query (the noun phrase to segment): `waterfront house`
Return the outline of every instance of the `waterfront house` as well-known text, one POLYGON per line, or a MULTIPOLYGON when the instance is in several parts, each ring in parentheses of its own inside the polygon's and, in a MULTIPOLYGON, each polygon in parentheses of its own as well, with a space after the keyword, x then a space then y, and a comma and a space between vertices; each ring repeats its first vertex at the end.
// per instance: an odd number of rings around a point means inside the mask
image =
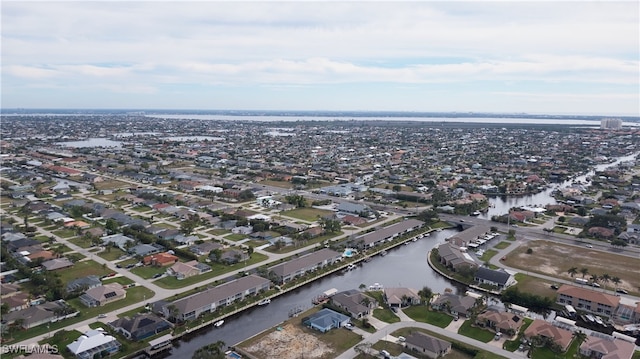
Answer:
POLYGON ((310 253, 269 268, 271 273, 278 278, 278 283, 285 283, 308 272, 314 271, 342 260, 342 254, 333 250, 325 248, 318 251, 310 253))
POLYGON ((462 251, 458 248, 450 243, 444 243, 437 247, 438 255, 440 263, 451 269, 455 271, 459 271, 462 267, 472 268, 476 268, 478 265, 472 257, 467 253, 462 251))
POLYGON ((406 348, 423 356, 430 358, 439 358, 444 356, 451 351, 451 343, 417 331, 408 335, 405 339, 406 348))
POLYGON ((403 308, 408 306, 420 304, 421 300, 417 290, 412 288, 385 288, 383 291, 383 298, 389 307, 403 308))
POLYGON ((488 285, 493 287, 497 287, 500 291, 504 289, 511 285, 515 284, 515 280, 514 277, 503 269, 494 270, 487 267, 480 267, 475 275, 474 281, 480 285, 488 285))
POLYGON ((358 290, 354 289, 337 293, 331 297, 331 303, 337 307, 342 309, 350 314, 351 317, 359 319, 368 315, 372 312, 373 309, 378 307, 378 302, 372 297, 358 290))
POLYGON ((135 341, 139 341, 167 330, 171 329, 173 326, 170 322, 152 313, 139 313, 131 318, 127 317, 120 318, 115 321, 109 323, 109 325, 117 331, 121 333, 128 339, 135 341))
POLYGON ((200 292, 195 294, 178 300, 170 304, 163 306, 162 310, 164 315, 169 318, 174 317, 183 321, 196 319, 203 314, 216 311, 217 308, 229 305, 236 301, 255 295, 261 291, 265 291, 270 289, 271 281, 267 279, 254 275, 248 275, 200 292))
POLYGON ((496 332, 504 333, 509 335, 513 335, 517 333, 524 322, 522 317, 513 313, 492 311, 493 310, 489 310, 480 314, 476 318, 476 324, 482 327, 490 328, 496 332))
POLYGON ((439 295, 434 299, 432 300, 431 307, 435 310, 443 311, 455 316, 468 317, 470 314, 470 310, 474 307, 476 303, 476 298, 469 296, 462 296, 451 293, 445 293, 440 295, 439 295))
POLYGON ((355 240, 356 243, 362 243, 362 247, 369 248, 394 239, 404 233, 407 233, 419 228, 425 223, 415 219, 410 219, 389 226, 379 230, 359 236, 355 240))

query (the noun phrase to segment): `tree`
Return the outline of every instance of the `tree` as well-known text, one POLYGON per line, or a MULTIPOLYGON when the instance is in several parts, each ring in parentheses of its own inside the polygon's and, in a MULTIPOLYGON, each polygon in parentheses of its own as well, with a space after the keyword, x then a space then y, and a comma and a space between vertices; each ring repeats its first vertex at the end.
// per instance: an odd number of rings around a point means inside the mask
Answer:
POLYGON ((578 330, 573 333, 573 339, 578 343, 576 347, 580 347, 583 342, 588 338, 587 334, 580 330, 578 330))
POLYGON ((615 276, 614 275, 611 279, 611 281, 614 285, 616 290, 618 289, 618 285, 621 283, 621 279, 619 277, 615 276))
POLYGON ((362 282, 359 286, 359 288, 362 292, 363 291, 366 289, 366 285, 363 283, 362 282))
POLYGON ((576 267, 572 267, 568 269, 567 272, 570 276, 572 279, 578 272, 578 268, 576 267))
POLYGON ((427 305, 433 295, 433 292, 431 288, 427 286, 423 286, 423 287, 418 293, 427 305))
POLYGON ((604 273, 600 278, 604 286, 604 290, 606 290, 606 285, 611 281, 611 277, 608 273, 604 273))
POLYGON ((340 221, 336 219, 321 218, 320 217, 319 222, 324 231, 328 233, 335 233, 340 231, 341 229, 341 223, 340 221))
POLYGON ((589 272, 588 268, 584 267, 579 270, 579 271, 582 275, 583 280, 585 277, 589 272))

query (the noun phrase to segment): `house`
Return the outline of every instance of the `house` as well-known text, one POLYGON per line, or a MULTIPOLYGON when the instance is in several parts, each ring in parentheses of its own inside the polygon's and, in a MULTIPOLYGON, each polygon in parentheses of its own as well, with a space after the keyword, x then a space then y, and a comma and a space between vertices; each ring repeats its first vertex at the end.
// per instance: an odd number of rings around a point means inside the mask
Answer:
POLYGON ((595 336, 589 336, 585 342, 583 342, 579 349, 580 354, 586 357, 604 359, 630 359, 634 356, 635 347, 634 343, 615 338, 595 336))
POLYGON ((223 245, 219 243, 211 241, 209 241, 196 245, 192 246, 189 248, 191 252, 195 253, 195 254, 200 256, 205 255, 209 255, 209 253, 217 249, 219 249, 223 248, 223 245))
POLYGON ((104 245, 112 245, 117 247, 126 252, 127 243, 129 242, 133 243, 137 242, 134 239, 124 235, 120 234, 115 234, 113 235, 105 236, 101 238, 104 245))
POLYGON ((486 226, 476 225, 457 233, 446 240, 450 243, 454 245, 458 248, 464 247, 468 247, 469 244, 479 239, 482 239, 486 234, 490 232, 490 227, 486 226))
POLYGON ((367 220, 361 217, 352 215, 347 215, 342 218, 343 223, 350 225, 359 225, 366 224, 367 220))
POLYGON ((385 288, 383 292, 383 298, 387 304, 391 307, 401 308, 403 307, 420 304, 421 300, 417 290, 412 288, 385 288))
POLYGON ((277 265, 270 268, 270 272, 274 274, 278 279, 278 283, 285 283, 308 272, 316 270, 335 263, 341 261, 342 257, 342 254, 327 248, 322 249, 299 257, 277 265))
POLYGON ((474 281, 481 285, 485 284, 493 287, 497 287, 499 290, 503 290, 509 286, 515 284, 515 280, 513 276, 502 269, 494 270, 487 267, 480 267, 475 275, 474 281))
POLYGON ((99 286, 103 284, 102 283, 99 277, 95 275, 91 275, 79 278, 69 282, 66 287, 66 292, 69 293, 79 291, 83 292, 89 289, 91 289, 99 286))
POLYGON ((151 244, 139 244, 128 249, 128 253, 134 256, 143 257, 158 253, 164 249, 163 245, 158 244, 155 243, 151 244))
POLYGON ((439 358, 444 356, 450 352, 451 348, 451 343, 420 332, 413 332, 405 338, 405 342, 406 348, 410 349, 413 352, 419 353, 430 358, 439 358))
POLYGON ((81 302, 88 307, 93 307, 102 306, 108 303, 125 298, 126 296, 126 292, 123 288, 121 284, 117 283, 111 283, 92 288, 88 290, 83 294, 79 297, 81 302))
POLYGON ((46 261, 42 263, 42 265, 47 271, 51 271, 70 267, 74 265, 70 260, 64 257, 62 258, 57 258, 46 261))
POLYGON ((347 312, 354 318, 360 319, 370 314, 374 308, 378 308, 378 302, 372 297, 364 293, 354 289, 337 293, 331 297, 332 304, 339 308, 340 308, 347 312))
POLYGON ((345 315, 332 310, 327 308, 324 308, 308 317, 303 319, 303 324, 313 329, 319 330, 319 331, 324 333, 334 328, 339 328, 344 326, 351 321, 349 317, 345 315))
POLYGON ((0 286, 0 297, 3 298, 3 299, 19 293, 21 288, 19 284, 9 283, 1 283, 0 286))
POLYGON ((567 350, 573 338, 573 332, 559 328, 548 322, 540 319, 535 319, 524 332, 524 337, 531 342, 531 337, 540 336, 553 341, 561 347, 563 351, 567 350))
POLYGON ((370 208, 367 205, 357 204, 358 203, 341 202, 336 208, 338 212, 342 212, 347 213, 359 215, 361 214, 370 212, 370 208))
POLYGON ((186 236, 182 234, 177 234, 172 240, 181 245, 190 245, 199 240, 199 237, 192 235, 186 236))
POLYGON ((449 268, 453 269, 455 271, 459 271, 462 267, 469 268, 476 268, 478 265, 472 257, 467 253, 462 251, 458 248, 450 243, 444 243, 437 247, 439 260, 442 264, 449 268))
POLYGON ((476 303, 476 299, 470 296, 461 296, 451 293, 444 293, 432 300, 431 306, 434 310, 438 310, 448 312, 453 315, 456 316, 468 317, 470 309, 474 307, 476 303))
POLYGON ((362 244, 361 246, 370 248, 388 241, 390 241, 404 233, 407 233, 419 228, 425 223, 415 219, 408 219, 394 224, 373 232, 365 234, 356 238, 355 241, 362 244))
POLYGON ((607 239, 613 238, 615 234, 615 230, 613 229, 601 227, 590 227, 588 231, 589 235, 594 236, 592 237, 607 239))
POLYGON ((204 273, 209 271, 212 269, 208 265, 201 263, 200 264, 197 260, 193 260, 185 263, 177 262, 170 267, 167 271, 167 275, 175 276, 179 280, 204 273))
POLYGON ((476 324, 482 327, 490 328, 496 332, 505 333, 509 335, 513 335, 517 333, 524 322, 523 317, 513 313, 503 312, 499 312, 490 310, 479 314, 476 318, 476 324))
POLYGON ((176 256, 167 252, 160 253, 154 254, 144 257, 142 261, 144 265, 150 265, 158 267, 162 267, 172 265, 180 259, 176 256))
POLYGON ((70 352, 74 354, 77 359, 93 359, 96 355, 100 355, 104 353, 108 355, 118 352, 121 346, 121 345, 113 336, 109 335, 101 328, 87 331, 73 342, 66 346, 70 352))
POLYGON ((139 341, 167 330, 171 329, 173 326, 170 322, 152 313, 144 313, 140 314, 136 314, 133 318, 124 317, 108 324, 117 331, 121 333, 128 339, 135 341, 139 341))
POLYGON ((59 318, 57 313, 66 308, 65 307, 65 303, 57 301, 55 302, 47 302, 39 305, 31 306, 25 309, 8 313, 2 316, 3 324, 12 324, 18 319, 22 320, 21 328, 28 329, 43 324, 51 322, 53 320, 59 318))
POLYGON ((13 295, 3 299, 2 302, 4 304, 8 307, 8 311, 11 312, 22 310, 28 308, 30 305, 30 294, 25 292, 20 292, 13 295))
POLYGON ((219 261, 229 264, 233 264, 244 261, 248 260, 250 258, 247 252, 243 250, 235 249, 231 248, 223 252, 220 257, 219 261))
POLYGON ((614 314, 620 303, 620 297, 589 289, 570 285, 562 285, 557 291, 557 303, 564 305, 571 305, 577 309, 593 313, 605 315, 610 317, 614 314))
POLYGON ((271 281, 267 279, 254 275, 248 275, 200 292, 190 296, 178 300, 169 305, 162 306, 162 311, 165 317, 170 317, 174 316, 178 319, 183 321, 197 319, 200 315, 216 311, 218 307, 226 306, 234 302, 256 294, 261 291, 265 291, 270 289, 271 281))

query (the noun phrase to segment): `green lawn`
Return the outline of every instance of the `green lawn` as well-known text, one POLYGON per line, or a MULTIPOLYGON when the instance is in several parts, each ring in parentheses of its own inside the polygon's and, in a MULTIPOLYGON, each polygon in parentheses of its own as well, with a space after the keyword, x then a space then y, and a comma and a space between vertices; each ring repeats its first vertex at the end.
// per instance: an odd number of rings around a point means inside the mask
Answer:
POLYGON ((82 238, 83 237, 76 237, 68 240, 69 242, 78 246, 82 248, 88 248, 92 247, 92 244, 90 240, 82 238))
POLYGON ((135 282, 131 279, 127 277, 120 276, 118 277, 109 277, 102 280, 103 285, 105 284, 114 283, 118 283, 124 286, 124 285, 128 285, 133 283, 135 282))
POLYGON ((393 313, 390 309, 384 309, 378 308, 373 310, 373 317, 374 317, 384 322, 388 323, 392 323, 399 322, 400 318, 393 313))
POLYGON ((90 275, 96 275, 100 277, 107 274, 111 273, 111 270, 108 268, 104 268, 103 266, 92 260, 86 260, 88 261, 76 262, 73 267, 62 269, 56 272, 60 275, 60 278, 63 283, 67 283, 72 280, 90 275))
POLYGON ((108 246, 101 252, 97 255, 104 259, 109 261, 113 261, 117 259, 121 256, 126 254, 125 252, 118 248, 116 247, 108 246))
POLYGON ((495 334, 487 330, 471 326, 470 320, 466 320, 463 324, 458 331, 459 334, 481 341, 485 343, 489 342, 494 339, 495 334))
POLYGON ((296 218, 308 222, 312 222, 316 221, 320 217, 332 214, 334 213, 332 211, 324 210, 313 208, 298 208, 296 209, 282 212, 281 215, 296 218))
POLYGON ((207 232, 209 233, 209 234, 221 236, 232 232, 228 231, 230 230, 220 229, 213 229, 207 232))
POLYGON ((62 238, 69 238, 77 236, 75 230, 69 229, 58 229, 51 232, 58 236, 62 238))
POLYGON ((174 277, 170 276, 166 276, 154 282, 156 284, 161 287, 171 289, 179 288, 198 283, 204 280, 212 278, 222 274, 235 272, 236 271, 242 271, 247 266, 267 260, 268 256, 254 252, 249 260, 231 265, 227 265, 216 263, 211 263, 212 270, 203 274, 187 278, 182 280, 178 280, 174 277))
POLYGON ((450 324, 453 319, 453 317, 444 313, 429 310, 426 306, 412 306, 403 310, 404 313, 415 321, 428 323, 439 327, 444 328, 450 324))
POLYGON ((484 252, 482 256, 479 257, 479 261, 480 260, 483 262, 487 262, 494 256, 498 253, 498 251, 490 249, 484 252))
POLYGON ((117 309, 138 303, 144 304, 145 300, 154 296, 154 292, 142 286, 137 286, 127 289, 126 290, 126 298, 112 302, 100 307, 95 307, 89 308, 80 302, 79 298, 75 298, 68 301, 69 304, 81 311, 82 317, 86 318, 97 317, 99 314, 112 312, 117 309))
POLYGON ((511 243, 504 241, 502 241, 494 246, 494 248, 499 249, 504 249, 510 246, 511 244, 511 243))
POLYGON ((132 273, 137 275, 145 279, 148 279, 159 273, 164 273, 167 269, 167 267, 144 266, 143 266, 139 266, 141 267, 135 267, 130 270, 132 273))
POLYGON ((235 241, 239 241, 244 239, 248 237, 247 236, 242 234, 231 234, 224 237, 224 238, 228 240, 235 241))

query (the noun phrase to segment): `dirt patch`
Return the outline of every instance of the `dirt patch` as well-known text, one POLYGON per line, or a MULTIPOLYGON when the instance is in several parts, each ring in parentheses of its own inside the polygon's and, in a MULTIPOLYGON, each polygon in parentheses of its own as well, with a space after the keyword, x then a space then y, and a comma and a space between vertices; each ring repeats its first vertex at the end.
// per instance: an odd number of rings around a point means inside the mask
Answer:
POLYGON ((264 337, 258 342, 243 349, 258 358, 269 358, 292 359, 300 358, 303 352, 305 358, 318 358, 316 359, 330 358, 334 357, 332 348, 312 335, 304 332, 301 328, 291 324, 287 324, 280 328, 283 330, 277 330, 270 333, 264 337))
MULTIPOLYGON (((606 273, 611 277, 618 277, 621 281, 619 287, 635 292, 640 286, 640 277, 636 274, 640 266, 640 259, 592 249, 541 240, 526 242, 510 253, 504 263, 509 266, 530 272, 534 272, 571 280, 568 269, 573 267, 589 269, 585 279, 594 274, 600 276, 606 273), (527 249, 532 249, 531 255, 526 253, 527 249)), ((604 284, 608 289, 612 289, 614 285, 611 281, 604 284)), ((582 274, 578 273, 573 278, 581 278, 582 274)))

